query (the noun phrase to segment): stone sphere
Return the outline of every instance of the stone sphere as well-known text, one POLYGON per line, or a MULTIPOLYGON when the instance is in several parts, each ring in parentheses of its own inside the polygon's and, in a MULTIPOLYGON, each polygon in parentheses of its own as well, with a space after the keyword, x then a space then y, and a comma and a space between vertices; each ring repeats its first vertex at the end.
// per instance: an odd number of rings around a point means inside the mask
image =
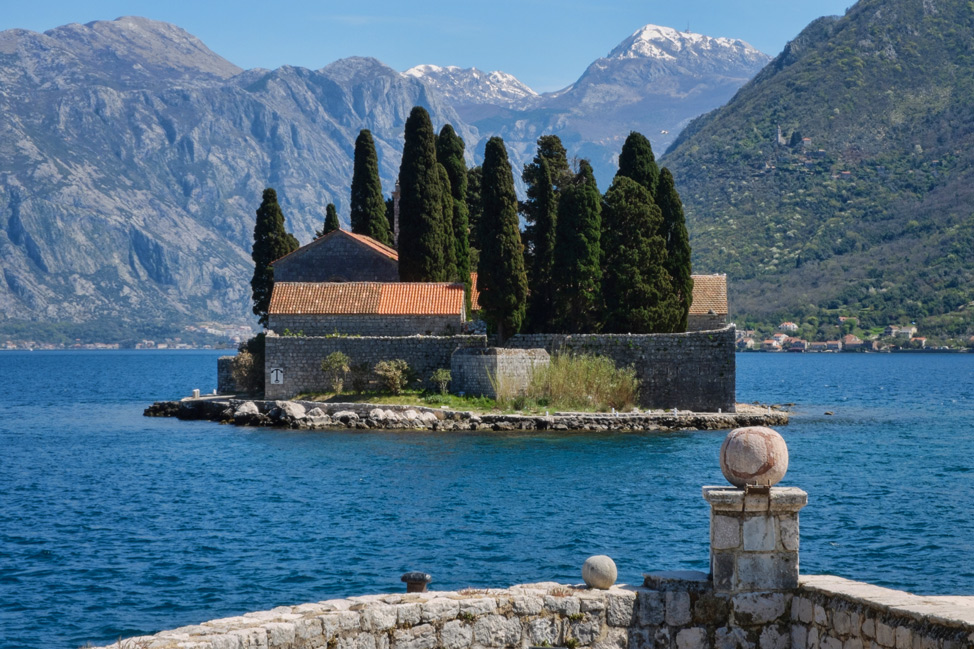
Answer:
POLYGON ((728 433, 720 449, 720 465, 723 475, 734 486, 742 488, 749 485, 773 486, 783 478, 788 468, 788 450, 785 442, 778 432, 766 427, 754 426, 735 429, 728 433))
POLYGON ((605 555, 595 555, 587 559, 583 565, 582 570, 583 579, 589 588, 602 589, 608 589, 615 583, 617 576, 617 569, 613 560, 609 557, 605 555))

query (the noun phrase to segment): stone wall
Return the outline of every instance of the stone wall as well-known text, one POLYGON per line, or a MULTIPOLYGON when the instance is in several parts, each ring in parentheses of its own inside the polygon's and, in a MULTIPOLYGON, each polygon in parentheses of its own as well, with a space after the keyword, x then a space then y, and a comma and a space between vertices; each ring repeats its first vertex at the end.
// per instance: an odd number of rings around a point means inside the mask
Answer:
POLYGON ((455 351, 451 360, 451 392, 478 396, 481 395, 496 399, 499 391, 507 395, 523 394, 537 366, 549 364, 549 354, 543 349, 510 349, 492 347, 485 349, 468 348, 455 351))
POLYGON ((576 335, 550 334, 515 335, 505 345, 517 348, 544 348, 551 354, 562 352, 590 353, 610 357, 619 366, 633 365, 640 380, 640 405, 649 408, 676 408, 703 412, 734 411, 736 400, 735 330, 732 325, 718 330, 668 334, 580 334, 576 335))
POLYGON ((698 315, 688 315, 687 331, 707 331, 721 329, 727 326, 726 317, 715 314, 702 314, 698 315))
POLYGON ((236 394, 239 392, 236 382, 233 377, 232 372, 232 366, 235 356, 220 356, 217 362, 217 390, 220 395, 236 394))
POLYGON ((280 335, 287 331, 295 334, 300 332, 306 336, 325 336, 336 334, 371 336, 451 335, 463 331, 464 320, 461 314, 424 316, 414 315, 387 315, 369 314, 347 315, 293 314, 269 314, 269 328, 280 335))
POLYGON ((816 648, 821 649, 968 649, 974 646, 974 597, 938 596, 920 596, 832 576, 803 576, 790 608, 792 649, 816 648))
POLYGON ((274 264, 274 280, 280 282, 328 282, 361 281, 399 282, 398 262, 345 235, 340 233, 316 244, 311 244, 274 264))
POLYGON ((450 359, 456 349, 466 347, 486 347, 486 337, 473 335, 457 336, 425 336, 379 337, 353 336, 341 337, 283 336, 267 335, 265 351, 265 399, 287 399, 299 393, 331 391, 319 364, 332 352, 341 351, 350 357, 352 365, 364 365, 371 369, 379 361, 403 358, 422 380, 425 387, 433 387, 428 380, 435 369, 450 368, 450 359), (275 369, 279 369, 281 383, 276 383, 275 369))

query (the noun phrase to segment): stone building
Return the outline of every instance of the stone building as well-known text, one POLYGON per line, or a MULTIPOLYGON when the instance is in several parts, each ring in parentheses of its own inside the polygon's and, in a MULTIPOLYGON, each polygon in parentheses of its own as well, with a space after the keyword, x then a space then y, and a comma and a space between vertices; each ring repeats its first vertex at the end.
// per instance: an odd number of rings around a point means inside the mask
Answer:
POLYGON ((688 316, 688 331, 701 331, 721 329, 727 324, 728 307, 726 275, 718 275, 692 275, 693 281, 692 301, 688 316))
POLYGON ((268 328, 279 335, 327 336, 335 334, 365 336, 446 335, 460 333, 466 318, 464 303, 464 289, 463 284, 383 282, 278 282, 274 284, 268 312, 268 328))
POLYGON ((339 229, 325 235, 273 262, 275 282, 399 282, 397 251, 369 237, 339 229))

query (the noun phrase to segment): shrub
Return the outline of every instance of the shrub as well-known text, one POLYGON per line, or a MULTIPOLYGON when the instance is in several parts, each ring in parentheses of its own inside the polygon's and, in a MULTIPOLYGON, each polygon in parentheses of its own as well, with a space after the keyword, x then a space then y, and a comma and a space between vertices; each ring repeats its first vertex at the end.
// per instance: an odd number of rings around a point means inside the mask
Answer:
POLYGON ((406 361, 402 359, 393 359, 395 360, 381 361, 375 365, 374 370, 388 391, 395 395, 399 395, 408 383, 410 378, 408 365, 406 361))
POLYGON ((575 355, 561 354, 553 356, 547 366, 536 367, 527 389, 527 397, 538 403, 544 402, 557 409, 568 410, 586 409, 605 410, 612 408, 619 410, 628 410, 634 406, 638 397, 639 382, 632 367, 617 368, 610 358, 586 354, 575 355))
POLYGON ((349 356, 340 351, 335 351, 328 355, 321 363, 321 369, 327 376, 332 389, 335 394, 341 394, 344 384, 344 380, 346 376, 351 370, 349 356))
POLYGON ((371 369, 367 363, 361 363, 351 366, 351 375, 352 387, 355 392, 360 394, 367 391, 372 380, 371 373, 371 369))
POLYGON ((451 371, 449 369, 439 368, 431 376, 431 382, 437 386, 440 394, 446 394, 448 385, 452 379, 451 371))
POLYGON ((241 350, 233 359, 231 366, 231 373, 238 390, 241 390, 247 394, 255 394, 262 390, 262 385, 258 386, 255 359, 251 353, 245 350, 241 350))

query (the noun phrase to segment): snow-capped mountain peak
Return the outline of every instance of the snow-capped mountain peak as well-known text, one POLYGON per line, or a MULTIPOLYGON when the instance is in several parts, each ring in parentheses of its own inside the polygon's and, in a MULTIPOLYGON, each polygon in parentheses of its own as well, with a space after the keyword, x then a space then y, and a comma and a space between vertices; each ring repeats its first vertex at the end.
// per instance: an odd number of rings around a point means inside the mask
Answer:
POLYGON ((417 78, 436 90, 454 104, 476 105, 474 104, 512 105, 528 98, 536 97, 537 93, 512 75, 500 71, 484 72, 476 68, 461 68, 457 66, 441 66, 425 64, 416 66, 405 71, 405 75, 417 78))
POLYGON ((719 56, 751 61, 766 60, 767 56, 742 40, 708 36, 687 31, 679 31, 673 28, 649 24, 639 29, 610 52, 606 58, 613 59, 652 58, 664 61, 674 61, 691 59, 702 56, 714 57, 719 56))

